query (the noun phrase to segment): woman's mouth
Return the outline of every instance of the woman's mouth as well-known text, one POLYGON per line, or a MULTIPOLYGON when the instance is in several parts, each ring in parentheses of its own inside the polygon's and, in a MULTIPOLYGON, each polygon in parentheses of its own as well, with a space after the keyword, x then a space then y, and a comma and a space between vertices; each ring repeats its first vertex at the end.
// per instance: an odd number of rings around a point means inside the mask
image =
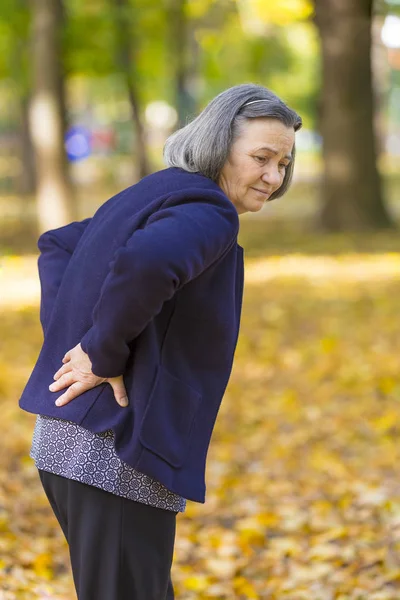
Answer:
POLYGON ((257 188, 252 187, 251 189, 252 189, 266 196, 269 196, 270 194, 270 192, 263 190, 261 190, 257 188))

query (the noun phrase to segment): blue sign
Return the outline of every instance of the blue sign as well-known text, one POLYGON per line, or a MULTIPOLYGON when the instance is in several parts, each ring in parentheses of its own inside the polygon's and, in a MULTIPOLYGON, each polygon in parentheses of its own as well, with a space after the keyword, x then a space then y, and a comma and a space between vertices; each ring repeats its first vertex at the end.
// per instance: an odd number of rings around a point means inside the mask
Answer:
POLYGON ((65 136, 65 147, 68 158, 71 162, 76 162, 84 159, 90 156, 91 152, 91 135, 89 130, 83 126, 72 126, 67 132, 65 136))

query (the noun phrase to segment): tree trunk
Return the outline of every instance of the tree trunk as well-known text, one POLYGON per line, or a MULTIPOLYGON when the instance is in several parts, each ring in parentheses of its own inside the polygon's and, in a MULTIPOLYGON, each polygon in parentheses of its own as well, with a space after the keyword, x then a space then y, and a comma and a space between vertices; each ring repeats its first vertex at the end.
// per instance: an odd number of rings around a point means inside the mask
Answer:
MULTIPOLYGON (((31 98, 31 91, 26 71, 25 54, 26 39, 22 32, 18 32, 15 42, 11 49, 11 62, 14 75, 14 82, 18 88, 19 114, 18 149, 21 167, 20 174, 17 183, 17 189, 19 194, 24 195, 34 195, 36 191, 36 169, 34 157, 34 153, 29 122, 29 113, 31 98)), ((28 9, 22 0, 16 0, 17 9, 21 15, 28 9)))
POLYGON ((139 97, 136 82, 133 77, 133 57, 132 34, 130 26, 130 16, 133 10, 129 5, 129 0, 114 0, 115 6, 117 41, 118 46, 117 51, 117 58, 118 66, 121 71, 124 78, 128 95, 136 136, 137 176, 141 178, 147 175, 151 172, 148 155, 145 131, 141 116, 139 97))
POLYGON ((381 32, 385 17, 383 14, 374 16, 372 26, 372 52, 371 56, 372 64, 372 85, 374 94, 375 110, 374 120, 376 139, 377 155, 380 156, 385 152, 387 127, 386 124, 386 111, 388 103, 390 71, 390 65, 388 64, 387 49, 381 38, 381 32))
POLYGON ((371 29, 373 0, 315 0, 316 22, 321 39, 322 51, 323 84, 321 101, 320 128, 323 139, 324 168, 320 222, 323 228, 330 230, 360 230, 386 228, 392 226, 392 222, 383 202, 380 177, 376 165, 376 143, 374 131, 374 108, 371 69, 371 29))
POLYGON ((23 95, 20 100, 20 118, 19 141, 19 152, 22 166, 21 173, 18 183, 18 190, 21 195, 33 195, 36 190, 36 171, 35 166, 33 146, 31 137, 31 133, 29 125, 29 105, 30 99, 28 95, 23 95))
POLYGON ((72 190, 68 176, 68 166, 64 146, 65 103, 64 94, 61 41, 62 19, 62 0, 31 0, 32 12, 32 59, 33 91, 29 119, 36 164, 37 180, 37 199, 39 230, 43 231, 61 226, 75 218, 75 207, 73 201, 72 190))
POLYGON ((189 120, 195 116, 196 106, 195 98, 191 92, 190 87, 195 83, 196 63, 198 56, 198 47, 186 13, 186 8, 187 0, 168 0, 168 22, 170 25, 170 35, 169 46, 171 50, 171 59, 173 68, 175 83, 175 99, 178 116, 178 128, 183 127, 189 120))

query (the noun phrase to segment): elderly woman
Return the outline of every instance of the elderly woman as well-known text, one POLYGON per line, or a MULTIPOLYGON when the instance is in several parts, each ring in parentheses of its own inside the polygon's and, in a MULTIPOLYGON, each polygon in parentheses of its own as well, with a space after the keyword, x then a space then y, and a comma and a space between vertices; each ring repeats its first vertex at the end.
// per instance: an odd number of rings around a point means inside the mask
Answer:
POLYGON ((213 99, 198 117, 167 139, 164 155, 167 168, 147 177, 103 203, 93 217, 41 234, 38 243, 41 253, 38 264, 42 292, 40 314, 45 339, 39 357, 19 401, 20 408, 38 415, 31 450, 46 495, 68 542, 74 582, 79 600, 166 600, 174 597, 170 575, 174 544, 177 512, 184 512, 187 499, 204 504, 206 457, 215 421, 230 376, 239 329, 243 288, 243 249, 237 242, 240 214, 259 211, 266 202, 283 195, 290 185, 295 158, 295 133, 301 126, 301 118, 268 89, 247 83, 230 88, 213 99))

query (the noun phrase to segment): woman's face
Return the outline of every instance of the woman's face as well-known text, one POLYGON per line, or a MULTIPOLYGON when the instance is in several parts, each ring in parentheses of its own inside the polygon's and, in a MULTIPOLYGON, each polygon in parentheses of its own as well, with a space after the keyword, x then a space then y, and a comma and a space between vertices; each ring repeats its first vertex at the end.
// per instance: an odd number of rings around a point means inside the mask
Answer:
POLYGON ((286 169, 292 159, 291 154, 295 139, 295 133, 293 128, 287 127, 277 119, 267 118, 254 118, 246 121, 241 127, 241 131, 237 139, 232 145, 230 153, 221 171, 218 184, 235 206, 239 214, 247 212, 258 212, 263 206, 265 201, 282 185, 286 169))

